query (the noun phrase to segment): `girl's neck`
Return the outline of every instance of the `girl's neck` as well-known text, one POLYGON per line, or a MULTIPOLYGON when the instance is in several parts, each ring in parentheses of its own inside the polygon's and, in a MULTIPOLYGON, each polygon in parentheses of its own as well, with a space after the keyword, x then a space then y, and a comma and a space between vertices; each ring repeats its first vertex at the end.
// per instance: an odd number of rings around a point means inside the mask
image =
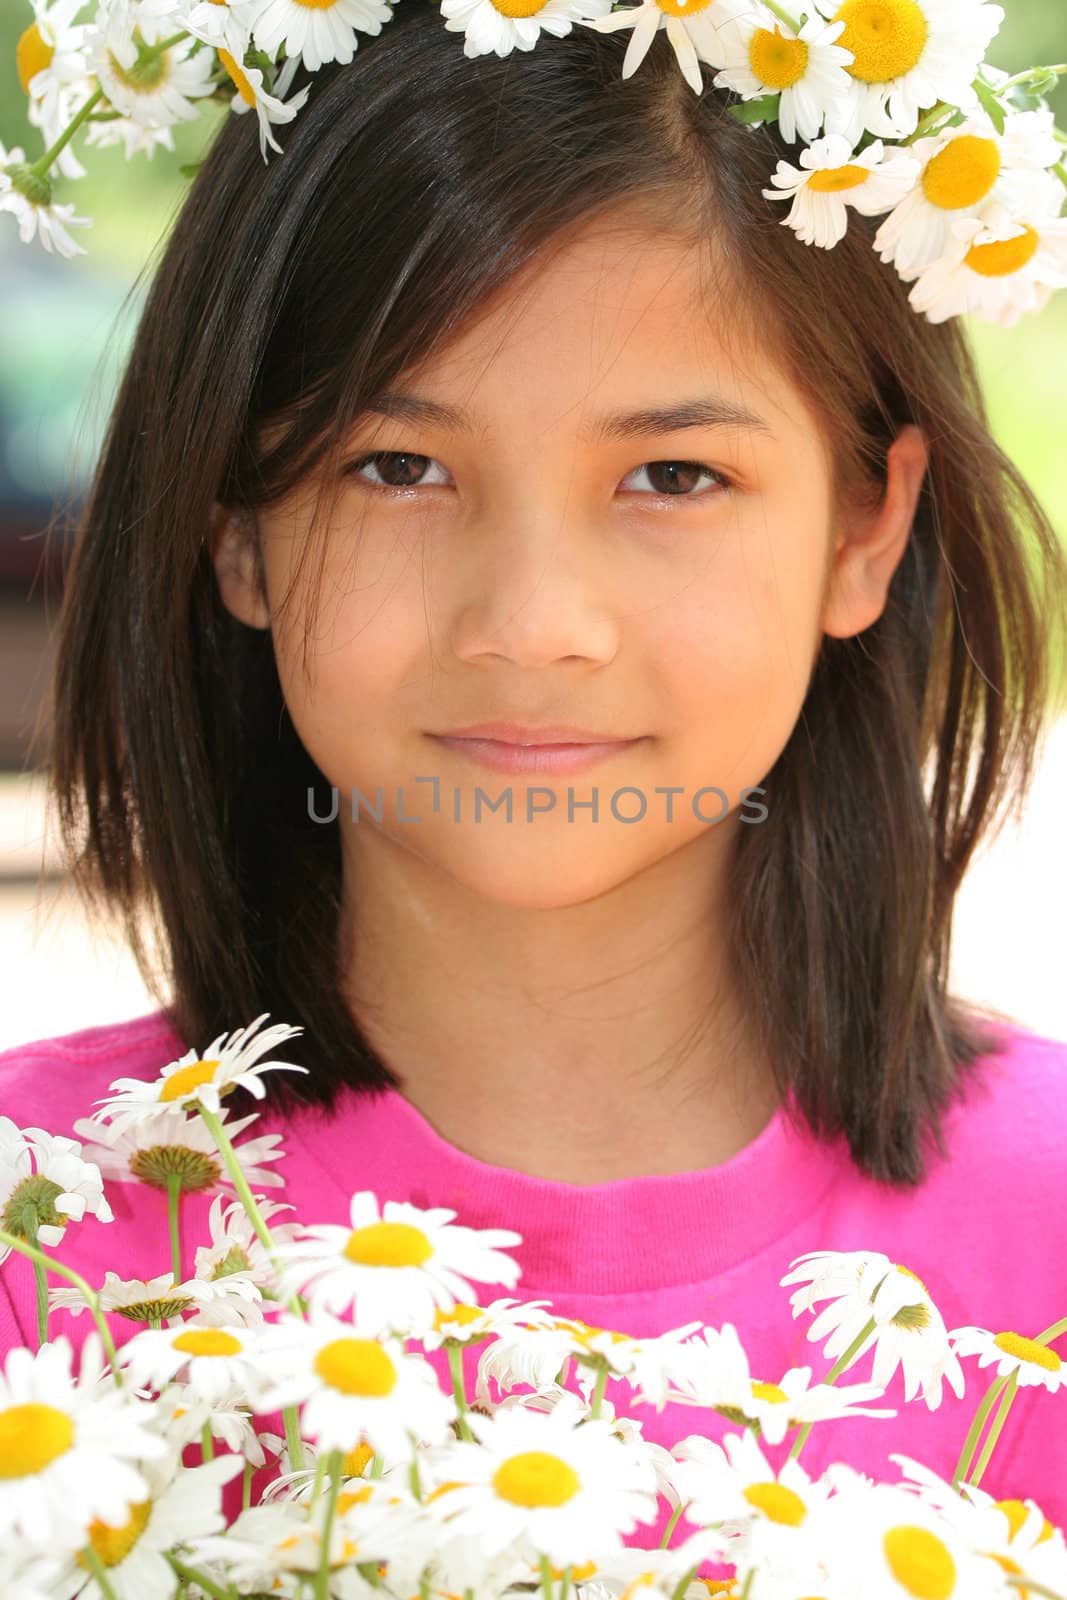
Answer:
POLYGON ((772 1078, 736 1005, 717 908, 727 840, 710 832, 609 893, 578 905, 532 910, 487 903, 383 838, 362 854, 344 937, 343 991, 366 1037, 399 1078, 403 1094, 447 1140, 479 1160, 539 1177, 580 1184, 717 1166, 757 1136, 773 1112, 777 1097, 772 1078))

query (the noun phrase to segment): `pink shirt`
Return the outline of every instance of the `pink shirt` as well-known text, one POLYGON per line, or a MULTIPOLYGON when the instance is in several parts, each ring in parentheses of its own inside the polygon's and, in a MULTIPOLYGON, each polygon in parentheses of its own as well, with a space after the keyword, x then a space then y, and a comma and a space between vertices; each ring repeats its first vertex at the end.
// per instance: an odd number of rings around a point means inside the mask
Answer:
MULTIPOLYGON (((821 1144, 778 1109, 755 1140, 717 1168, 580 1186, 525 1175, 472 1158, 444 1139, 398 1091, 347 1097, 329 1117, 309 1110, 283 1122, 267 1107, 253 1133, 283 1132, 285 1188, 269 1192, 294 1204, 299 1221, 347 1223, 349 1195, 358 1188, 425 1207, 450 1206, 466 1226, 512 1226, 524 1240, 511 1251, 523 1267, 519 1287, 475 1286, 482 1304, 496 1293, 550 1299, 555 1312, 635 1335, 657 1335, 692 1320, 738 1326, 756 1377, 775 1382, 793 1365, 828 1371, 820 1346, 805 1339, 813 1314, 793 1318, 781 1280, 795 1257, 813 1250, 879 1250, 923 1280, 950 1329, 966 1324, 1034 1336, 1067 1313, 1067 1045, 1005 1024, 1005 1049, 983 1062, 984 1084, 950 1109, 945 1125, 948 1162, 931 1155, 927 1180, 917 1191, 901 1192, 875 1182, 853 1166, 844 1143, 821 1144)), ((155 1013, 119 1025, 94 1027, 0 1052, 0 1111, 19 1124, 68 1135, 119 1075, 151 1078, 188 1048, 155 1013)), ((981 1397, 996 1371, 965 1357, 966 1393, 961 1402, 946 1385, 940 1409, 931 1412, 920 1398, 905 1404, 899 1370, 882 1404, 898 1408, 895 1419, 864 1418, 816 1425, 800 1459, 813 1476, 836 1458, 896 1483, 890 1450, 910 1454, 948 1478, 981 1397)), ((999 1498, 1035 1498, 1052 1521, 1067 1525, 1067 1384, 1060 1392, 1021 1388, 982 1486, 999 1498)), ((72 1224, 57 1254, 98 1285, 109 1266, 127 1277, 148 1278, 170 1267, 165 1196, 133 1182, 108 1185, 115 1221, 72 1224)), ((720 1439, 729 1425, 717 1415, 686 1406, 631 1406, 628 1385, 608 1383, 616 1409, 642 1421, 645 1436, 667 1446, 696 1431, 720 1439)), ((12 1255, 0 1268, 0 1351, 36 1338, 31 1264, 12 1255)), ((208 1197, 191 1196, 183 1207, 183 1262, 207 1239, 208 1197)), ((80 1344, 90 1320, 60 1312, 50 1326, 80 1344)), ((869 1353, 841 1381, 869 1379, 869 1353)), ((469 1394, 481 1347, 466 1351, 469 1394)), ((137 1325, 113 1317, 116 1338, 128 1338, 137 1325)), ((655 1544, 659 1534, 643 1528, 630 1542, 655 1544)), ((776 1465, 789 1444, 767 1452, 776 1465)))

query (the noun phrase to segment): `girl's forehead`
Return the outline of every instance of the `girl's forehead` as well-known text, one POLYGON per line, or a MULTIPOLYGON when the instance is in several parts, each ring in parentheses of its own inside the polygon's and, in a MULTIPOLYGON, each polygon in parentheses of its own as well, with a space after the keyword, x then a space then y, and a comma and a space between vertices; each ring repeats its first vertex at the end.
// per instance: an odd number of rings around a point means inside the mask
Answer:
POLYGON ((431 401, 424 420, 431 420, 435 401, 443 424, 489 437, 505 424, 528 427, 561 426, 589 436, 613 415, 717 397, 722 414, 771 434, 799 424, 802 405, 796 386, 772 358, 770 345, 757 339, 733 287, 706 247, 683 237, 615 226, 591 229, 534 257, 458 330, 446 347, 407 369, 388 390, 431 401))

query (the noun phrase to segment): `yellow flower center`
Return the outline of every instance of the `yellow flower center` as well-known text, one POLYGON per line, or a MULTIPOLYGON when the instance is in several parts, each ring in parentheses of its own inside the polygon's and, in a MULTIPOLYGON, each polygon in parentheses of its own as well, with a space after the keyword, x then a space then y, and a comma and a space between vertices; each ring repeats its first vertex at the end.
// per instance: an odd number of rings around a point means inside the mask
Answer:
POLYGON ((777 26, 773 31, 764 28, 756 29, 749 42, 749 60, 754 75, 764 84, 773 90, 782 90, 790 87, 804 76, 808 63, 808 46, 803 41, 784 37, 777 26))
POLYGON ((346 1477, 361 1477, 373 1456, 374 1452, 371 1446, 365 1442, 361 1442, 346 1453, 342 1461, 342 1475, 346 1477))
POLYGON ((219 46, 217 53, 221 62, 243 101, 251 107, 255 106, 255 93, 247 76, 230 53, 219 46))
POLYGON ((179 1069, 165 1079, 159 1097, 162 1102, 172 1102, 212 1081, 215 1071, 219 1064, 218 1060, 198 1060, 179 1069))
POLYGON ((494 7, 500 14, 513 18, 533 16, 543 9, 548 0, 490 0, 494 7))
POLYGON ((8 1407, 0 1412, 0 1480, 20 1478, 39 1472, 71 1448, 74 1442, 75 1432, 73 1421, 67 1413, 45 1404, 32 1402, 8 1407))
POLYGON ((478 1322, 484 1318, 484 1310, 479 1306, 457 1303, 450 1309, 438 1308, 435 1313, 433 1326, 436 1331, 443 1332, 446 1327, 458 1325, 464 1327, 478 1322))
MULTIPOLYGON (((996 1507, 1007 1515, 1009 1523, 1009 1539, 1014 1539, 1026 1520, 1030 1510, 1023 1501, 1016 1499, 996 1501, 996 1507)), ((1043 1529, 1035 1543, 1040 1543, 1052 1537, 1054 1532, 1053 1525, 1045 1518, 1043 1529)))
POLYGON ((295 0, 295 3, 303 6, 308 9, 329 10, 339 3, 339 0, 295 0))
POLYGON ((581 1486, 578 1476, 570 1465, 556 1456, 546 1452, 527 1451, 508 1458, 497 1470, 492 1479, 492 1486, 501 1498, 525 1507, 555 1507, 563 1504, 574 1496, 581 1486))
POLYGON ((744 1498, 771 1521, 797 1527, 805 1518, 807 1509, 801 1497, 786 1486, 772 1482, 750 1484, 743 1491, 744 1498))
POLYGON ((342 1253, 351 1262, 361 1265, 392 1268, 420 1266, 433 1255, 433 1246, 423 1231, 408 1223, 382 1221, 352 1231, 342 1253))
MULTIPOLYGON (((129 1505, 130 1515, 125 1523, 116 1528, 96 1518, 89 1526, 89 1544, 100 1562, 107 1568, 114 1567, 126 1558, 143 1532, 149 1518, 152 1504, 150 1500, 129 1505)), ((84 1557, 79 1555, 80 1564, 85 1565, 84 1557)))
POLYGON ((889 1529, 883 1539, 883 1549, 891 1572, 904 1591, 918 1600, 947 1600, 956 1590, 956 1567, 949 1550, 935 1534, 920 1526, 900 1525, 889 1529))
POLYGON ((867 181, 871 175, 870 169, 857 164, 850 163, 836 168, 830 168, 814 171, 808 181, 808 188, 817 192, 836 192, 852 188, 867 181))
POLYGON ((1024 225, 1024 232, 1010 239, 972 245, 964 258, 964 264, 983 276, 1006 276, 1021 270, 1032 258, 1038 249, 1040 241, 1037 231, 1028 225, 1024 225))
POLYGON ((975 205, 991 191, 998 177, 1001 163, 999 148, 995 140, 966 135, 954 139, 927 163, 922 176, 923 191, 930 203, 942 209, 952 210, 975 205))
POLYGON ((867 83, 884 83, 900 77, 912 70, 921 59, 929 31, 923 11, 917 0, 843 0, 832 20, 844 20, 845 28, 835 43, 853 52, 855 60, 845 68, 853 76, 867 83))
POLYGON ((191 1328, 177 1334, 170 1342, 175 1350, 195 1356, 213 1357, 239 1354, 243 1348, 242 1342, 233 1334, 223 1329, 213 1328, 191 1328))
POLYGON ((368 1397, 382 1397, 392 1392, 397 1380, 396 1367, 387 1352, 376 1341, 357 1338, 341 1338, 324 1344, 317 1354, 313 1364, 315 1372, 328 1385, 346 1394, 368 1397))
POLYGON ((778 1385, 771 1383, 752 1380, 751 1387, 753 1398, 765 1400, 775 1403, 788 1403, 788 1397, 778 1385))
POLYGON ((687 0, 664 0, 656 0, 657 7, 667 16, 686 18, 705 10, 715 3, 715 0, 687 0))
POLYGON ((994 1344, 1003 1352, 1053 1372, 1059 1372, 1062 1364, 1059 1355, 1047 1346, 1013 1332, 1002 1332, 995 1337, 994 1344))
MULTIPOLYGON (((577 1582, 584 1582, 593 1576, 597 1569, 595 1562, 591 1560, 571 1568, 571 1577, 577 1582)), ((564 1570, 551 1566, 550 1570, 554 1579, 562 1580, 564 1570)))
POLYGON ((54 56, 54 48, 45 41, 38 25, 35 21, 21 34, 16 47, 16 67, 19 81, 24 93, 29 94, 29 85, 35 75, 49 66, 54 56))

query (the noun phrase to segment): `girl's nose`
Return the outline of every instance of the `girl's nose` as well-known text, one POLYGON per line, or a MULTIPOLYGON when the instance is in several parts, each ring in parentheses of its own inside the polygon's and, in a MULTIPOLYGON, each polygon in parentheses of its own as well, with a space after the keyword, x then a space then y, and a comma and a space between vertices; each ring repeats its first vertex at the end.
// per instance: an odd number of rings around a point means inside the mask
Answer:
POLYGON ((533 667, 573 658, 600 664, 614 657, 620 644, 620 622, 612 604, 608 576, 587 540, 581 548, 564 511, 549 510, 525 516, 480 542, 478 558, 455 577, 450 618, 450 644, 457 658, 472 662, 492 656, 533 667))

